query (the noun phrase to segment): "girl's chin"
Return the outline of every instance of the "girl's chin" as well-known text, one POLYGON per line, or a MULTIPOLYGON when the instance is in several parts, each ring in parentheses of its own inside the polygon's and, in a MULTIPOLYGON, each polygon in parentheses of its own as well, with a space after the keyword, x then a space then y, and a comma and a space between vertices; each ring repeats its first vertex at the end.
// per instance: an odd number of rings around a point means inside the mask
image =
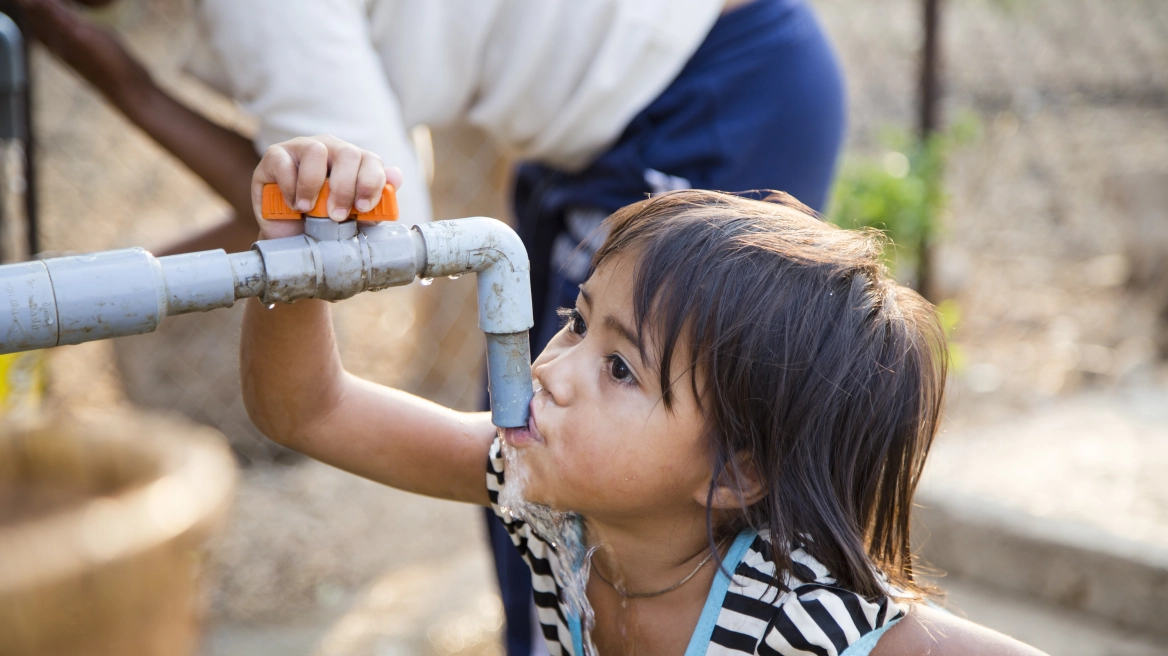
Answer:
POLYGON ((524 502, 553 510, 558 510, 555 489, 549 489, 541 475, 523 467, 523 471, 516 476, 513 472, 508 480, 508 485, 518 485, 517 492, 524 502))

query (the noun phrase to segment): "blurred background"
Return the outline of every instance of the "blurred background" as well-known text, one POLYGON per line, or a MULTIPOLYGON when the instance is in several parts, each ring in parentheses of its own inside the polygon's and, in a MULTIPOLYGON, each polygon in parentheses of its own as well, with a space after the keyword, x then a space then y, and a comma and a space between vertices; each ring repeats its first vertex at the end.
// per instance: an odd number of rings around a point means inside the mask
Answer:
MULTIPOLYGON (((954 345, 947 417, 919 496, 919 548, 956 611, 1055 654, 1168 654, 1168 321, 1168 4, 1161 0, 946 0, 939 20, 939 108, 923 142, 919 86, 924 25, 921 0, 813 0, 846 70, 850 135, 828 219, 886 229, 897 245, 889 262, 902 281, 920 286, 940 305, 954 345)), ((48 353, 45 409, 60 414, 175 412, 224 432, 243 466, 228 518, 203 559, 203 654, 499 654, 502 616, 477 509, 406 495, 273 449, 258 439, 239 403, 233 336, 241 318, 238 309, 169 319, 157 334, 68 347, 48 353)), ((121 117, 72 72, 34 46, 31 59, 41 249, 62 252, 159 245, 221 220, 228 207, 183 166, 121 117)), ((353 373, 462 409, 474 409, 484 393, 471 278, 362 295, 335 306, 344 362, 353 373)), ((117 31, 163 86, 217 121, 245 132, 254 127, 233 105, 180 71, 189 24, 183 0, 124 0, 90 17, 117 31)), ((482 215, 508 220, 509 161, 472 129, 432 129, 414 132, 431 167, 435 219, 482 215)))

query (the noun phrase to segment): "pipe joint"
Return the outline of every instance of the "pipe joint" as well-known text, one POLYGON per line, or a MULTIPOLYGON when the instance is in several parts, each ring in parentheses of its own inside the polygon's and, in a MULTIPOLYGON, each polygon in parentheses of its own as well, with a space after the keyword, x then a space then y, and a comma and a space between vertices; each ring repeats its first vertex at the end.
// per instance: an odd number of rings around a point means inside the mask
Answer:
POLYGON ((162 268, 158 260, 142 248, 130 248, 42 261, 51 281, 58 317, 58 345, 76 344, 94 340, 153 331, 167 314, 168 301, 162 268))
POLYGON ((395 225, 364 225, 357 231, 328 236, 316 230, 319 239, 306 235, 257 242, 252 248, 262 257, 264 284, 258 295, 265 304, 280 302, 288 303, 304 298, 312 298, 335 301, 353 296, 363 291, 379 290, 391 286, 406 284, 414 278, 417 267, 414 242, 407 228, 395 225))
POLYGON ((425 253, 421 277, 458 276, 474 271, 477 275, 479 326, 486 334, 488 379, 493 424, 500 427, 518 427, 526 425, 532 396, 530 347, 528 333, 533 324, 529 260, 524 246, 516 233, 504 223, 490 218, 478 217, 418 225, 413 228, 422 237, 425 253))
POLYGON ((408 227, 389 223, 363 223, 360 227, 360 233, 357 237, 367 258, 369 275, 366 288, 371 291, 381 290, 391 286, 405 285, 411 282, 425 263, 419 261, 414 234, 408 227))
POLYGON ((510 227, 498 220, 482 217, 415 225, 413 229, 422 235, 425 245, 426 259, 419 277, 430 278, 477 273, 479 316, 479 327, 486 333, 504 334, 530 330, 533 324, 530 281, 530 265, 526 250, 518 236, 510 227))

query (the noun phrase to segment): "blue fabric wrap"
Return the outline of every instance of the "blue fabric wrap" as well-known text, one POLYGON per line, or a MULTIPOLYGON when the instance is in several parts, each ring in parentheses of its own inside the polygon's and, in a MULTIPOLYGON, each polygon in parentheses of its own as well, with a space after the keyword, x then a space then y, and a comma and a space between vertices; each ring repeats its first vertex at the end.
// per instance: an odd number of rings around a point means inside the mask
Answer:
MULTIPOLYGON (((699 656, 705 653, 719 615, 730 581, 727 572, 732 573, 744 556, 747 549, 757 535, 756 531, 749 530, 741 532, 731 546, 722 562, 722 566, 716 574, 701 615, 692 636, 684 656, 699 656)), ((577 616, 568 617, 575 653, 579 656, 583 654, 583 642, 581 622, 577 616)))
POLYGON ((551 265, 552 244, 565 229, 565 213, 572 208, 588 208, 607 214, 647 197, 653 190, 645 178, 648 169, 686 180, 691 188, 736 192, 764 189, 784 190, 818 212, 825 208, 845 130, 845 94, 839 64, 812 10, 801 0, 757 0, 722 17, 671 86, 631 121, 616 143, 582 172, 568 173, 530 162, 518 168, 513 198, 519 232, 530 254, 535 326, 531 332, 533 354, 541 351, 558 327, 555 308, 573 304, 580 281, 567 279, 551 265))

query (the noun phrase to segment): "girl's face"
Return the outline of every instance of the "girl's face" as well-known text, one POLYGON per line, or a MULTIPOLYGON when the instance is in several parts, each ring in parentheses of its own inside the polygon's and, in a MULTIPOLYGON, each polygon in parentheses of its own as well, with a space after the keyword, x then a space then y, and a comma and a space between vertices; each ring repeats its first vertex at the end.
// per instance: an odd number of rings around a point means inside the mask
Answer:
POLYGON ((668 515, 677 510, 690 511, 703 508, 711 475, 710 455, 702 435, 704 426, 690 385, 688 368, 677 358, 673 408, 667 411, 662 402, 654 345, 647 344, 645 362, 640 357, 633 318, 633 256, 621 254, 606 260, 582 287, 571 317, 532 366, 536 389, 529 428, 506 432, 505 441, 516 450, 524 481, 523 495, 527 500, 601 519, 619 520, 668 515))

